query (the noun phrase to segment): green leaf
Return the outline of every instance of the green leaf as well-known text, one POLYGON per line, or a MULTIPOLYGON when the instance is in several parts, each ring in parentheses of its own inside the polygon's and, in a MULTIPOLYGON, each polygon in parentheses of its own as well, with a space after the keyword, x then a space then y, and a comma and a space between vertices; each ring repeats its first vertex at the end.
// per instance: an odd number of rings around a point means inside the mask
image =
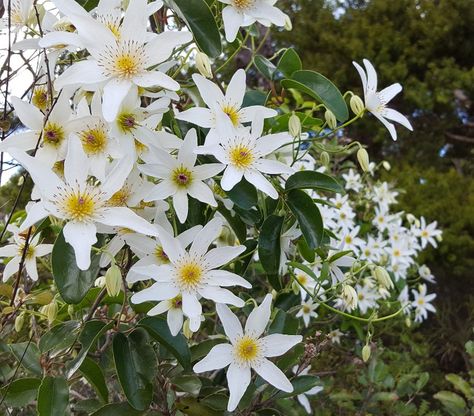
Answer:
POLYGON ((235 273, 236 273, 242 276, 244 275, 249 265, 255 251, 258 245, 258 241, 251 239, 244 242, 243 245, 247 248, 240 256, 241 260, 235 263, 235 273))
POLYGON ((441 402, 451 416, 462 416, 466 415, 466 402, 462 397, 455 393, 448 391, 441 391, 433 395, 433 397, 441 402))
POLYGON ((245 93, 242 105, 242 107, 247 107, 251 106, 258 105, 264 106, 266 104, 268 96, 271 93, 266 93, 262 91, 258 90, 250 90, 245 93))
POLYGON ((281 72, 285 77, 290 78, 294 72, 302 69, 302 64, 301 60, 299 56, 293 48, 288 48, 285 52, 281 57, 277 65, 277 70, 281 72))
POLYGON ((171 7, 187 25, 190 30, 193 34, 196 43, 201 50, 210 57, 218 57, 222 51, 222 47, 220 33, 215 19, 213 14, 205 0, 166 0, 171 7))
POLYGON ((104 375, 100 366, 93 360, 87 357, 86 357, 80 366, 79 370, 93 387, 94 387, 102 401, 106 403, 108 402, 108 390, 105 379, 104 375))
POLYGON ((104 322, 97 320, 91 320, 86 323, 79 337, 79 342, 81 343, 82 347, 80 351, 76 357, 67 365, 66 375, 68 379, 78 370, 92 346, 96 343, 100 336, 113 326, 113 322, 106 324, 104 322))
POLYGON ((258 200, 257 190, 254 186, 244 179, 243 179, 238 183, 230 190, 226 192, 227 196, 239 207, 245 210, 249 210, 257 204, 258 200))
POLYGON ((80 4, 85 10, 89 12, 97 6, 99 2, 99 0, 76 0, 76 2, 80 4))
POLYGON ((194 345, 191 347, 192 361, 193 362, 197 361, 207 355, 212 348, 216 345, 226 342, 225 339, 221 339, 217 338, 215 339, 207 339, 194 345))
POLYGON ((143 415, 144 411, 138 411, 130 406, 128 403, 115 403, 109 404, 104 406, 92 414, 91 416, 139 416, 143 415))
POLYGON ((290 266, 298 269, 306 273, 307 274, 316 281, 318 281, 319 280, 312 269, 306 265, 301 263, 291 261, 293 262, 291 262, 286 263, 290 266))
MULTIPOLYGON (((265 129, 271 129, 272 133, 283 132, 287 132, 289 127, 289 120, 292 114, 293 113, 288 113, 269 119, 265 119, 265 129)), ((321 119, 313 117, 301 112, 295 112, 295 114, 300 120, 303 128, 308 129, 316 129, 320 127, 323 123, 321 119)))
POLYGON ((285 187, 285 191, 290 191, 294 189, 313 189, 332 192, 340 193, 344 193, 344 188, 340 185, 336 179, 329 175, 314 171, 299 171, 289 177, 286 182, 285 187))
POLYGON ((256 55, 254 59, 254 63, 259 72, 263 75, 266 79, 271 80, 273 79, 273 76, 276 70, 277 69, 275 65, 262 55, 256 55))
POLYGON ((292 380, 291 382, 293 386, 293 392, 287 393, 281 392, 277 394, 276 398, 286 398, 305 393, 311 389, 316 386, 321 385, 321 381, 318 376, 308 375, 301 375, 292 380))
POLYGON ((27 342, 21 342, 23 343, 11 344, 10 343, 9 347, 12 353, 15 357, 21 364, 26 370, 38 376, 43 376, 43 370, 40 364, 40 352, 36 344, 27 342))
POLYGON ((303 235, 309 247, 312 249, 318 248, 322 241, 324 233, 324 230, 322 218, 318 208, 309 195, 301 190, 295 189, 288 192, 287 202, 288 206, 296 217, 300 226, 303 235))
POLYGON ((258 252, 260 261, 265 271, 269 276, 270 282, 276 290, 281 290, 281 283, 278 278, 280 262, 280 237, 284 220, 284 218, 274 215, 269 215, 263 223, 260 231, 258 243, 258 252))
POLYGON ((293 88, 303 92, 322 103, 330 110, 331 110, 339 121, 343 122, 347 120, 349 116, 348 108, 341 93, 333 83, 321 74, 313 71, 301 70, 293 73, 291 79, 285 79, 281 81, 282 86, 288 89, 293 88))
POLYGON ((182 334, 172 335, 164 318, 160 317, 147 317, 138 322, 138 326, 145 328, 151 336, 163 346, 175 357, 185 370, 189 370, 191 366, 191 353, 186 339, 182 334))
POLYGON ((134 408, 138 410, 146 410, 150 406, 153 395, 153 386, 152 381, 155 374, 156 360, 154 350, 148 342, 148 336, 144 329, 138 328, 131 333, 128 337, 121 333, 116 334, 113 341, 113 350, 114 360, 118 378, 129 404, 134 408))
POLYGON ((64 323, 61 323, 53 327, 47 332, 42 336, 39 342, 39 348, 42 354, 52 350, 57 351, 62 350, 66 348, 70 347, 75 340, 77 336, 78 329, 81 324, 77 321, 68 321, 64 323))
POLYGON ((3 387, 0 391, 1 397, 4 397, 5 404, 12 407, 22 407, 26 406, 35 400, 37 396, 38 389, 41 383, 41 379, 37 378, 24 378, 15 380, 8 386, 3 387))
POLYGON ((315 258, 315 251, 309 247, 305 239, 304 238, 300 238, 297 243, 297 247, 299 252, 304 259, 310 263, 314 262, 315 258))
POLYGON ((83 271, 79 269, 76 263, 75 255, 73 247, 66 242, 62 230, 55 242, 52 253, 52 272, 57 287, 64 301, 69 304, 77 304, 84 298, 88 291, 92 286, 94 281, 97 277, 100 269, 99 265, 100 255, 96 253, 92 253, 91 264, 88 270, 83 271))
POLYGON ((69 400, 69 390, 67 382, 64 377, 53 377, 47 376, 42 380, 38 393, 37 410, 39 416, 52 416, 65 415, 69 400))
POLYGON ((468 382, 458 375, 456 374, 452 374, 452 373, 445 376, 446 380, 450 382, 454 387, 457 390, 464 394, 465 397, 469 400, 471 400, 473 396, 473 389, 468 382))
POLYGON ((198 395, 202 386, 202 384, 198 376, 192 375, 179 375, 171 380, 172 384, 175 386, 177 391, 185 392, 194 395, 198 395))
POLYGON ((299 320, 296 318, 280 309, 276 308, 277 312, 268 330, 269 334, 279 333, 280 334, 297 334, 299 327, 299 320))

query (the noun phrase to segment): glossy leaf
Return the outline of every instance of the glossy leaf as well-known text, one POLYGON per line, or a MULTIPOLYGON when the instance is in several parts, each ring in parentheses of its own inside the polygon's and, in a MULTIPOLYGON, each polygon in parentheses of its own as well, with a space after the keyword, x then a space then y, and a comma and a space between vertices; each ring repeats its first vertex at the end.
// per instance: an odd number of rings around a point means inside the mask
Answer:
POLYGON ((247 229, 245 223, 236 215, 232 215, 232 213, 225 207, 223 203, 219 201, 218 204, 218 210, 225 218, 231 227, 237 237, 241 241, 246 241, 247 229))
POLYGON ((260 105, 264 106, 267 102, 268 96, 271 93, 266 93, 262 91, 258 90, 248 90, 250 91, 246 91, 242 105, 242 107, 246 107, 256 105, 260 105))
POLYGON ((145 412, 136 410, 127 403, 112 403, 114 404, 109 404, 102 407, 90 415, 93 416, 141 416, 145 412))
POLYGON ((238 183, 230 190, 226 192, 227 196, 239 207, 245 210, 249 210, 257 204, 258 200, 257 190, 254 186, 244 179, 238 183))
POLYGON ((191 355, 186 338, 182 334, 172 335, 165 319, 161 317, 147 317, 139 321, 138 325, 146 329, 151 336, 162 345, 175 357, 185 370, 189 370, 191 366, 191 355))
POLYGON ((329 175, 314 171, 298 171, 288 178, 285 185, 285 190, 290 191, 294 189, 316 189, 316 190, 340 193, 344 192, 343 188, 336 179, 329 175))
POLYGON ((69 400, 69 388, 66 379, 62 377, 54 377, 47 376, 43 380, 39 388, 37 406, 37 411, 39 416, 52 416, 65 415, 69 400))
POLYGON ((12 381, 11 384, 4 387, 0 390, 0 397, 4 397, 5 404, 12 407, 22 407, 26 406, 32 402, 36 399, 39 387, 41 383, 41 379, 37 378, 23 378, 12 381))
POLYGON ((323 238, 324 230, 322 218, 318 208, 309 195, 303 191, 295 189, 290 191, 288 194, 287 203, 289 207, 297 219, 304 237, 309 247, 315 249, 319 247, 323 238))
POLYGON ((99 2, 99 0, 76 0, 76 2, 80 4, 85 10, 89 12, 97 6, 99 2))
POLYGON ((277 333, 282 334, 297 334, 299 327, 299 320, 290 314, 287 313, 280 309, 276 308, 277 312, 268 330, 269 334, 277 333))
POLYGON ((257 55, 254 59, 254 63, 259 72, 263 75, 266 79, 271 80, 273 79, 273 76, 277 68, 276 67, 273 63, 263 56, 261 55, 257 55))
POLYGON ((137 410, 145 410, 150 406, 153 395, 153 387, 152 380, 155 375, 156 359, 154 351, 148 341, 148 337, 145 330, 139 328, 131 333, 128 337, 121 333, 116 334, 113 341, 113 351, 114 361, 119 381, 125 395, 130 405, 137 410))
POLYGON ((203 52, 209 56, 214 58, 220 55, 222 51, 221 39, 219 30, 213 14, 205 0, 168 0, 167 2, 171 7, 186 23, 188 27, 193 34, 196 43, 201 50, 203 52))
POLYGON ((290 78, 294 72, 302 69, 302 64, 301 60, 299 56, 293 48, 288 48, 281 57, 277 65, 277 70, 281 72, 285 77, 290 78))
POLYGON ((105 378, 101 368, 95 361, 87 357, 86 357, 80 366, 79 370, 94 388, 103 402, 107 403, 108 399, 108 390, 105 378))
MULTIPOLYGON (((288 124, 292 113, 288 113, 270 119, 266 119, 265 122, 266 129, 270 129, 272 133, 282 132, 286 132, 289 128, 288 124)), ((323 123, 322 119, 312 117, 301 112, 295 112, 295 115, 300 119, 302 127, 305 129, 318 129, 323 123)))
POLYGON ((97 277, 99 272, 99 265, 100 255, 93 253, 91 255, 91 265, 87 271, 80 270, 77 266, 73 247, 66 242, 64 238, 63 231, 58 236, 55 242, 52 253, 52 273, 57 287, 64 301, 69 304, 77 304, 84 298, 88 291, 92 286, 94 281, 97 277))
POLYGON ((39 342, 39 348, 42 354, 52 350, 59 351, 66 348, 70 347, 75 340, 77 336, 77 331, 79 327, 80 323, 77 321, 67 321, 67 322, 59 324, 53 327, 47 332, 42 336, 39 342))
POLYGON ((339 121, 343 122, 347 120, 349 116, 348 108, 341 93, 333 83, 321 74, 313 71, 302 70, 294 72, 291 78, 282 80, 281 83, 284 88, 293 88, 305 93, 325 105, 330 110, 331 110, 339 121))
POLYGON ((274 215, 270 215, 264 222, 261 228, 258 243, 258 252, 260 261, 265 271, 269 276, 270 282, 275 289, 277 290, 281 289, 281 283, 279 282, 278 275, 280 263, 280 239, 284 218, 274 215))
POLYGON ((21 342, 23 343, 11 344, 10 343, 9 347, 12 353, 21 365, 23 367, 28 371, 38 376, 43 376, 43 370, 40 364, 40 352, 38 348, 35 343, 21 342))

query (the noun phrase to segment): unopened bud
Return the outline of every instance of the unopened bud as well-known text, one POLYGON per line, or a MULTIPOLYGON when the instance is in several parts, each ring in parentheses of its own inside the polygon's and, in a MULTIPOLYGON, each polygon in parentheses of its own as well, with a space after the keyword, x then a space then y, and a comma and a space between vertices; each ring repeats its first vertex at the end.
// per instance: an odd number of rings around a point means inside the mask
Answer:
POLYGON ((411 319, 408 316, 405 320, 405 325, 409 328, 411 327, 412 323, 411 319))
POLYGON ((285 30, 290 31, 291 31, 293 27, 290 17, 286 15, 285 18, 285 22, 284 26, 285 30))
POLYGON ((17 316, 14 323, 14 327, 16 332, 20 332, 24 324, 25 319, 25 315, 26 314, 22 313, 21 314, 17 316))
POLYGON ((53 300, 52 302, 47 305, 43 306, 41 310, 47 319, 49 324, 53 323, 57 316, 58 310, 58 306, 57 302, 53 300))
POLYGON ((409 213, 406 216, 406 218, 410 224, 412 224, 416 222, 416 218, 413 214, 409 213))
POLYGON ((345 302, 351 309, 355 309, 357 307, 357 303, 358 299, 357 293, 353 287, 349 285, 343 285, 342 290, 342 297, 345 302))
POLYGON ((373 275, 378 282, 381 286, 387 289, 390 289, 394 287, 393 283, 388 273, 384 268, 380 266, 376 266, 373 271, 373 275))
POLYGON ((371 354, 371 350, 370 346, 366 344, 362 349, 362 358, 364 362, 367 362, 369 359, 371 354))
POLYGON ((354 114, 358 115, 362 113, 365 109, 365 107, 364 103, 360 97, 356 95, 352 95, 350 99, 350 107, 354 114))
POLYGON ((334 129, 337 127, 337 121, 335 116, 333 112, 328 109, 325 112, 324 116, 327 124, 328 124, 329 128, 334 129))
POLYGON ((71 319, 74 317, 74 306, 72 305, 68 305, 67 312, 71 319))
POLYGON ((440 234, 435 237, 438 242, 442 242, 443 240, 443 238, 441 234, 440 234))
POLYGON ((288 126, 290 135, 296 138, 300 136, 301 134, 302 128, 300 118, 293 112, 289 119, 288 126))
POLYGON ((209 58, 206 54, 202 52, 198 52, 196 56, 196 66, 201 75, 207 78, 212 78, 213 76, 211 65, 209 58))
POLYGON ((361 167, 364 172, 368 172, 370 168, 369 165, 370 164, 369 160, 369 156, 367 151, 363 148, 359 148, 358 152, 357 153, 357 158, 359 163, 361 167))
POLYGON ((188 319, 184 322, 183 327, 183 335, 188 339, 190 339, 193 335, 193 331, 191 331, 189 321, 189 319, 188 319))
POLYGON ((114 297, 119 295, 122 287, 122 277, 120 269, 115 263, 107 271, 105 277, 105 285, 109 296, 114 297))
POLYGON ((329 154, 325 151, 323 151, 320 155, 320 161, 323 166, 328 167, 330 162, 330 158, 329 154))
POLYGON ((384 161, 383 160, 382 165, 386 171, 390 171, 391 170, 391 166, 389 162, 388 161, 384 161))
POLYGON ((295 295, 298 295, 300 291, 300 287, 298 283, 295 281, 293 281, 292 285, 292 289, 295 295))
POLYGON ((96 280, 95 278, 94 285, 96 287, 103 288, 105 286, 106 280, 105 275, 101 275, 103 276, 99 276, 96 280))

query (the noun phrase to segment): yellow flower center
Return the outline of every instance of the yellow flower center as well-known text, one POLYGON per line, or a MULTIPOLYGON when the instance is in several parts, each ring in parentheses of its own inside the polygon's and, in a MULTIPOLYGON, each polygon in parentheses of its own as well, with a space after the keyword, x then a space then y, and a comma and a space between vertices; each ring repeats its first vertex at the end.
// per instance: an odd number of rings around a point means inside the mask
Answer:
POLYGON ((48 99, 47 91, 45 87, 36 87, 33 93, 32 100, 32 104, 39 109, 43 111, 45 111, 47 107, 47 97, 48 99))
POLYGON ((89 155, 93 155, 103 153, 107 145, 108 138, 107 134, 105 130, 100 128, 91 128, 81 132, 80 136, 83 147, 85 153, 89 155))
POLYGON ((351 236, 349 235, 350 236, 346 236, 345 239, 345 243, 347 244, 351 244, 353 240, 351 236))
POLYGON ((311 312, 311 308, 309 306, 305 305, 302 307, 303 313, 308 314, 311 312))
POLYGON ((247 336, 245 336, 238 340, 235 346, 235 353, 239 361, 248 362, 253 360, 258 357, 260 350, 260 346, 256 340, 247 336))
POLYGON ((136 122, 135 115, 131 113, 123 113, 118 115, 117 120, 120 129, 123 133, 127 133, 130 132, 137 127, 138 123, 136 122))
POLYGON ((162 246, 158 245, 155 248, 154 253, 155 257, 160 261, 164 263, 169 263, 169 259, 167 255, 164 251, 162 246))
POLYGON ((429 235, 429 233, 425 230, 423 230, 421 234, 423 238, 424 236, 426 239, 429 235))
POLYGON ((253 5, 255 0, 233 0, 233 3, 236 8, 243 10, 248 8, 252 6, 253 5))
POLYGON ((140 67, 134 55, 125 53, 125 54, 121 55, 116 58, 115 65, 115 69, 118 75, 124 78, 131 78, 139 73, 140 67))
POLYGON ((172 309, 181 309, 182 307, 182 297, 183 296, 179 295, 169 301, 172 309))
POLYGON ((105 25, 113 34, 117 39, 120 39, 120 32, 119 27, 116 23, 112 21, 108 21, 105 25))
POLYGON ((75 192, 68 195, 64 203, 64 208, 66 213, 71 220, 81 221, 85 220, 89 218, 94 214, 95 208, 95 202, 92 196, 86 193, 75 192))
POLYGON ((182 188, 186 188, 191 184, 192 180, 192 172, 188 169, 182 165, 174 170, 173 171, 171 177, 175 185, 182 188))
POLYGON ((419 298, 417 302, 420 306, 424 304, 425 302, 423 298, 419 298))
POLYGON ((364 295, 361 293, 359 293, 358 296, 359 301, 365 300, 364 299, 364 295))
POLYGON ((302 284, 302 285, 306 285, 308 281, 307 277, 304 275, 298 275, 297 278, 298 282, 302 284))
POLYGON ((138 140, 134 140, 134 143, 136 151, 139 154, 146 152, 148 149, 148 147, 146 145, 139 141, 138 140))
POLYGON ((247 147, 243 145, 238 145, 230 149, 229 153, 231 164, 232 164, 241 169, 244 169, 250 166, 254 160, 254 157, 251 150, 247 147))
POLYGON ((126 188, 123 188, 113 194, 111 198, 107 201, 107 205, 110 206, 116 207, 127 206, 127 201, 130 195, 130 190, 126 188))
POLYGON ((222 111, 229 116, 230 119, 234 126, 238 126, 239 124, 239 116, 238 109, 231 105, 230 105, 227 104, 222 107, 222 111))
POLYGON ((401 254, 401 252, 397 249, 395 250, 394 250, 393 254, 395 257, 399 257, 401 254))
POLYGON ((44 128, 43 133, 43 143, 55 147, 59 147, 59 146, 65 138, 65 133, 63 128, 59 125, 53 122, 47 122, 44 128))
MULTIPOLYGON (((25 255, 25 259, 30 259, 34 258, 35 254, 35 249, 33 246, 29 245, 28 244, 25 255)), ((20 257, 23 256, 23 252, 25 248, 25 244, 23 243, 18 246, 18 254, 20 257)))
POLYGON ((342 219, 346 219, 347 215, 346 217, 346 214, 343 212, 340 213, 340 218, 342 219))
POLYGON ((193 261, 189 261, 181 265, 178 269, 178 282, 181 287, 188 289, 192 289, 196 288, 202 280, 203 276, 203 271, 200 265, 193 261))

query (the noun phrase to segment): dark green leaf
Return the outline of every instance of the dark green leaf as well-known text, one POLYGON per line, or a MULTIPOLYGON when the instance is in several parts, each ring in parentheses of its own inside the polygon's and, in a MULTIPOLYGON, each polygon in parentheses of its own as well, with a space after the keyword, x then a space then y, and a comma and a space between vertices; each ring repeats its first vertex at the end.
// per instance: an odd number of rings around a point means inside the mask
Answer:
POLYGON ((97 277, 99 272, 99 265, 100 255, 96 253, 92 253, 91 258, 91 265, 87 271, 80 270, 77 266, 73 247, 66 242, 64 238, 63 231, 58 236, 54 245, 52 253, 52 270, 54 279, 60 293, 65 302, 69 304, 76 304, 81 301, 92 286, 94 281, 97 277))
POLYGON ((172 9, 184 20, 191 31, 198 46, 201 50, 209 56, 214 58, 220 55, 222 51, 220 33, 215 19, 213 14, 205 0, 166 0, 172 9))
POLYGON ((264 222, 261 228, 258 243, 258 248, 259 258, 264 269, 269 276, 270 282, 275 289, 277 290, 281 289, 281 284, 278 277, 280 262, 280 239, 284 218, 274 215, 270 215, 264 222))
POLYGON ((76 2, 80 4, 85 10, 89 12, 97 6, 99 2, 99 0, 76 0, 76 2))
POLYGON ((288 48, 285 52, 281 57, 277 65, 277 70, 281 72, 285 77, 290 78, 294 72, 302 69, 302 64, 301 60, 299 56, 293 48, 288 48))
POLYGON ((40 352, 36 344, 25 342, 21 342, 23 343, 11 344, 9 346, 11 351, 15 357, 21 364, 25 369, 34 374, 38 376, 42 376, 43 372, 42 368, 40 364, 40 352))
POLYGON ((4 397, 5 402, 8 406, 17 407, 22 407, 26 406, 36 399, 37 395, 38 389, 41 383, 41 379, 35 378, 24 378, 15 380, 8 386, 3 387, 0 391, 1 397, 4 397))
POLYGON ((109 404, 104 406, 92 414, 91 416, 139 416, 143 415, 144 411, 138 411, 130 406, 128 403, 115 403, 109 404))
POLYGON ((309 247, 315 249, 319 247, 323 238, 324 230, 322 218, 318 208, 309 195, 301 190, 296 189, 291 191, 288 193, 287 204, 297 219, 304 237, 309 247))
POLYGON ((113 351, 115 366, 117 371, 117 375, 125 395, 130 405, 137 410, 146 410, 151 403, 153 394, 153 386, 152 381, 155 374, 156 360, 154 351, 148 341, 148 337, 145 330, 139 328, 131 333, 128 337, 121 333, 116 334, 113 341, 113 351))
POLYGON ((304 393, 308 391, 314 387, 322 384, 320 379, 318 377, 310 375, 300 375, 291 381, 294 389, 292 393, 286 393, 282 392, 278 393, 276 397, 279 398, 290 397, 304 393))
POLYGON ((272 80, 274 74, 276 70, 276 66, 266 58, 265 57, 261 55, 257 55, 254 59, 254 63, 259 72, 268 80, 272 80))
POLYGON ((257 247, 258 243, 256 240, 247 240, 242 244, 246 246, 246 250, 241 254, 242 259, 238 262, 236 262, 235 269, 235 273, 236 273, 242 276, 244 275, 246 271, 253 256, 253 254, 257 247))
POLYGON ((39 342, 39 348, 42 354, 52 350, 59 351, 64 349, 70 347, 75 340, 77 336, 77 330, 80 324, 78 321, 67 321, 67 322, 59 324, 53 327, 47 332, 42 336, 39 342))
POLYGON ((208 339, 196 344, 191 347, 192 361, 193 362, 197 361, 207 355, 212 348, 216 345, 217 345, 222 343, 226 341, 224 339, 220 339, 216 338, 218 339, 208 339))
POLYGON ((175 387, 177 391, 185 392, 194 395, 198 395, 201 388, 202 384, 198 376, 192 375, 182 375, 182 374, 170 380, 175 387))
POLYGON ((304 259, 310 263, 314 262, 315 258, 315 251, 309 247, 305 239, 304 238, 300 238, 297 243, 298 250, 301 255, 304 259))
POLYGON ((277 309, 277 313, 270 326, 268 332, 270 334, 276 333, 285 334, 297 334, 299 327, 299 320, 296 318, 280 309, 276 308, 277 309))
POLYGON ((164 318, 160 317, 147 317, 139 321, 138 325, 146 329, 152 337, 173 354, 185 370, 189 370, 191 366, 191 355, 186 338, 182 334, 172 335, 164 318))
POLYGON ((69 400, 69 388, 66 379, 62 377, 53 377, 47 376, 42 380, 38 393, 37 410, 39 416, 52 416, 65 415, 69 400))
POLYGON ((309 267, 307 265, 296 262, 288 262, 287 264, 290 266, 300 270, 304 272, 310 276, 312 278, 317 281, 318 281, 318 277, 315 274, 313 270, 309 267))
POLYGON ((243 178, 240 182, 235 185, 232 189, 226 192, 227 195, 236 205, 245 210, 249 210, 256 205, 258 201, 258 197, 256 188, 251 184, 243 178))
POLYGON ((340 193, 345 192, 343 188, 332 176, 318 172, 314 171, 298 171, 289 177, 286 182, 285 186, 286 192, 295 189, 313 189, 332 192, 340 193))
POLYGON ((242 221, 237 215, 232 215, 232 213, 225 207, 223 203, 219 201, 218 204, 218 210, 225 218, 233 230, 235 234, 240 241, 245 241, 247 233, 246 225, 242 221))
MULTIPOLYGON (((265 129, 271 129, 272 133, 283 132, 288 131, 289 125, 288 127, 290 116, 291 118, 292 113, 288 113, 273 118, 265 120, 265 129)), ((318 129, 323 123, 321 119, 312 117, 304 113, 299 112, 295 112, 295 114, 300 120, 303 128, 308 129, 318 129)))
POLYGON ((259 105, 263 106, 267 103, 268 94, 262 91, 256 90, 250 90, 245 93, 243 102, 242 107, 246 107, 255 105, 259 105))
POLYGON ((339 121, 343 122, 347 120, 349 116, 348 108, 341 93, 332 82, 322 75, 313 71, 301 70, 293 73, 291 79, 287 79, 280 81, 285 88, 293 88, 303 92, 322 103, 330 110, 331 110, 339 121))
POLYGON ((106 403, 108 402, 108 390, 105 379, 104 375, 100 366, 93 360, 87 357, 86 357, 80 366, 79 371, 83 374, 90 384, 94 387, 102 401, 106 403))

